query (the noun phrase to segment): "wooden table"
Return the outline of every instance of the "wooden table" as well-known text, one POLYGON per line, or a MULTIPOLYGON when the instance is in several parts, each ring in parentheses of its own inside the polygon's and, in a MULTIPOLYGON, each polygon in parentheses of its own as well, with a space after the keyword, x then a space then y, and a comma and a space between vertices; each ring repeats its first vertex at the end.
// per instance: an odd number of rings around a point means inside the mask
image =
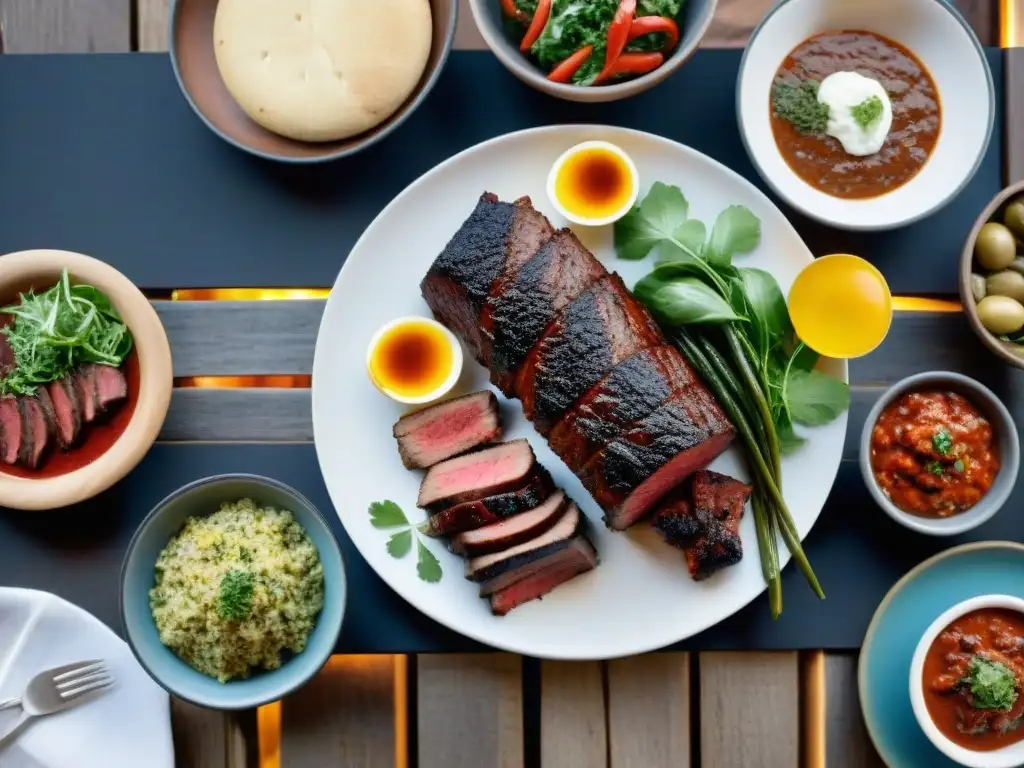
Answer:
MULTIPOLYGON (((185 768, 293 768, 348 767, 501 768, 542 765, 554 768, 821 768, 864 768, 881 764, 863 730, 856 698, 855 656, 811 651, 764 653, 662 653, 602 663, 539 662, 507 654, 335 656, 312 683, 289 699, 240 715, 217 714, 174 701, 173 718, 179 765, 185 768)), ((152 296, 168 329, 175 355, 176 392, 162 440, 311 441, 308 389, 314 339, 326 291, 323 286, 305 291, 233 290, 227 287, 152 296), (258 301, 278 300, 274 314, 282 318, 269 369, 280 375, 253 376, 239 353, 259 341, 250 319, 258 301), (201 339, 212 331, 220 336, 216 360, 204 354, 201 339), (223 418, 256 410, 274 415, 259 419, 223 418)), ((169 0, 0 0, 0 15, 7 52, 40 52, 165 50, 169 0)), ((1003 19, 1002 44, 1014 45, 1024 24, 1024 8, 1004 0, 1001 15, 994 1, 962 0, 959 4, 985 43, 995 43, 1003 19)), ((707 45, 742 45, 752 25, 772 4, 772 0, 722 0, 707 45)), ((962 321, 956 304, 906 300, 899 323, 907 332, 923 323, 934 333, 962 321)), ((462 8, 456 47, 484 48, 467 8, 462 8)), ((1024 178, 1024 154, 1010 151, 1011 173, 1024 178)), ((880 383, 854 368, 855 390, 880 383)), ((897 361, 885 380, 906 374, 897 361)), ((1009 107, 1024 120, 1024 112, 1016 102, 1009 107)))

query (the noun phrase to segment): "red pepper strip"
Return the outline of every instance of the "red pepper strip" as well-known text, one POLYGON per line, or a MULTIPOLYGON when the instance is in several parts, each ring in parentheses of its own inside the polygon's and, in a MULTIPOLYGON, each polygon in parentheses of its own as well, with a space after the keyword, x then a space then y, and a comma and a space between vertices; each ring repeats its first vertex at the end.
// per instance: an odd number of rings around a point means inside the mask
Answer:
POLYGON ((667 38, 663 51, 668 51, 674 48, 679 42, 679 30, 676 22, 670 18, 658 16, 646 16, 634 18, 626 42, 632 41, 641 36, 652 33, 664 33, 667 38))
POLYGON ((537 8, 528 28, 526 34, 520 44, 520 51, 524 53, 528 52, 532 46, 540 36, 549 19, 551 8, 552 0, 539 0, 537 8))
POLYGON ((516 7, 515 0, 500 0, 501 7, 504 15, 525 22, 527 21, 525 14, 516 7))
POLYGON ((609 67, 604 69, 595 80, 593 84, 598 84, 618 75, 625 74, 642 75, 654 70, 664 62, 664 56, 661 52, 638 53, 629 52, 621 54, 609 67))
POLYGON ((550 81, 560 83, 568 83, 579 68, 590 56, 594 47, 593 45, 587 45, 568 57, 554 68, 547 77, 550 81))
POLYGON ((621 0, 621 1, 609 27, 607 41, 606 57, 604 67, 606 71, 624 50, 629 32, 635 15, 636 7, 636 0, 621 0))

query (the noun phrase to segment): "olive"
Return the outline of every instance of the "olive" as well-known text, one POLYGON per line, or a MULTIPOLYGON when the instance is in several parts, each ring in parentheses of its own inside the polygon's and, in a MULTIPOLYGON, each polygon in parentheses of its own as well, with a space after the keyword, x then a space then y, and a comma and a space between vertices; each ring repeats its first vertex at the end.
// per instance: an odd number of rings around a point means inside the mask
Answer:
POLYGON ((1003 219, 1006 226, 1018 237, 1024 238, 1024 198, 1019 197, 1008 204, 1004 212, 1003 219))
POLYGON ((1003 335, 1013 333, 1024 327, 1024 305, 1008 297, 1000 296, 987 296, 978 303, 977 308, 978 316, 983 326, 990 332, 996 335, 1003 335))
POLYGON ((1016 256, 1016 242, 1010 230, 1004 225, 997 222, 988 222, 982 226, 977 237, 974 250, 976 259, 986 269, 993 271, 1001 270, 1007 268, 1016 256))
POLYGON ((986 295, 1006 296, 1024 304, 1024 275, 1010 269, 990 274, 986 281, 986 295))
POLYGON ((1008 267, 1008 269, 1015 271, 1024 275, 1024 257, 1020 256, 1014 259, 1008 267))
POLYGON ((975 302, 978 302, 986 296, 987 287, 985 277, 972 273, 971 278, 971 289, 975 302))

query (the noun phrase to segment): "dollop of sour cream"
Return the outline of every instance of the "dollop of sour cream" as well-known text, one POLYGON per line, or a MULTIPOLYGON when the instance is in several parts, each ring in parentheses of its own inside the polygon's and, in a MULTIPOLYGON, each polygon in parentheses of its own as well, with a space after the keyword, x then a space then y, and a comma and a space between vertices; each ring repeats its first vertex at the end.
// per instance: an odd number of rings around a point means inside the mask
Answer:
POLYGON ((883 86, 875 80, 852 71, 840 71, 827 76, 821 83, 817 95, 818 101, 828 106, 829 110, 826 133, 839 141, 849 155, 864 156, 876 153, 882 148, 892 124, 892 109, 891 102, 883 86), (861 125, 854 116, 853 108, 873 97, 880 99, 882 106, 881 114, 866 127, 861 125))

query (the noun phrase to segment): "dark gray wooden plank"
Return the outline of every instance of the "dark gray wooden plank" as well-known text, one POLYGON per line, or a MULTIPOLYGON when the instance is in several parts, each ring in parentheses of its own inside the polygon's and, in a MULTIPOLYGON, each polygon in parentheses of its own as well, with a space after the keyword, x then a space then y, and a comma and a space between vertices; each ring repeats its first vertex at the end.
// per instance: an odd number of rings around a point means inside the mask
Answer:
POLYGON ((324 305, 323 300, 286 300, 281 301, 153 301, 166 330, 173 351, 175 377, 234 375, 311 374, 315 342, 324 305))
POLYGON ((825 655, 826 763, 827 768, 882 768, 883 764, 875 751, 864 726, 859 706, 857 689, 857 656, 852 653, 829 653, 825 655))
POLYGON ((982 45, 998 45, 999 29, 997 0, 953 0, 955 5, 976 33, 982 45))
POLYGON ((11 53, 119 52, 131 50, 131 0, 5 0, 0 5, 0 21, 3 27, 5 51, 11 53))
POLYGON ((237 389, 223 388, 175 388, 169 411, 159 437, 165 441, 179 441, 304 442, 313 440, 311 412, 311 394, 309 389, 249 388, 237 389))
MULTIPOLYGON (((1024 47, 1011 47, 1004 52, 1006 82, 1004 91, 1006 106, 1005 131, 1006 171, 1005 182, 1009 184, 1024 180, 1024 47)), ((1017 11, 1019 16, 1012 33, 1017 45, 1024 45, 1024 7, 1017 11)))
POLYGON ((236 712, 221 712, 202 708, 172 697, 171 702, 171 720, 177 768, 255 768, 258 764, 258 749, 255 726, 255 710, 236 712))

